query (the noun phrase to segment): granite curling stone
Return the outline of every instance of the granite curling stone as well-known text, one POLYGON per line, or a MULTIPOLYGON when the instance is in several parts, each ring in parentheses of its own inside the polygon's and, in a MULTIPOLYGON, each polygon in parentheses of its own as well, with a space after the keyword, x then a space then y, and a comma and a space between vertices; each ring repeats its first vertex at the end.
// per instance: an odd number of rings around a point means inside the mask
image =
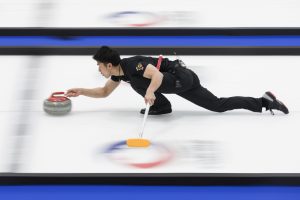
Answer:
POLYGON ((64 115, 70 112, 72 107, 72 104, 70 99, 65 96, 64 97, 64 92, 54 92, 48 99, 44 100, 43 107, 44 111, 49 114, 52 115, 64 115))

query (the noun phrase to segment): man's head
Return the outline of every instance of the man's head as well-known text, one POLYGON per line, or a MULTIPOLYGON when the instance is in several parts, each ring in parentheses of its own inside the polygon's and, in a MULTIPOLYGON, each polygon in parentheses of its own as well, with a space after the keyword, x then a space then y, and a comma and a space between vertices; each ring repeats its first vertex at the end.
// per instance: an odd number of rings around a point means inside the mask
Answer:
POLYGON ((104 77, 108 78, 112 75, 112 71, 116 70, 112 68, 116 68, 119 65, 121 60, 118 52, 112 49, 107 46, 102 46, 96 53, 93 57, 97 62, 98 67, 99 65, 99 70, 104 77))

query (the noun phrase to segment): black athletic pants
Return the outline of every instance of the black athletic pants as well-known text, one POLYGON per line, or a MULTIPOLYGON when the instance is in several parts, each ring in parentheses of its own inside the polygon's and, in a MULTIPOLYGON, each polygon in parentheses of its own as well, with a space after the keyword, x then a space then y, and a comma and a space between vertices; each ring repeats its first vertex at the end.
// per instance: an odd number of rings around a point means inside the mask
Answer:
MULTIPOLYGON (((162 72, 164 76, 163 80, 161 85, 155 93, 156 99, 154 102, 153 108, 170 107, 172 106, 168 100, 162 93, 171 94, 176 94, 197 105, 212 111, 219 112, 224 112, 229 110, 240 109, 246 109, 255 112, 262 112, 262 98, 244 97, 239 96, 224 98, 218 98, 208 90, 201 86, 198 76, 194 72, 189 69, 180 66, 175 68, 174 72, 162 72)), ((134 90, 138 93, 144 97, 151 80, 141 77, 136 77, 131 80, 131 85, 134 90)))

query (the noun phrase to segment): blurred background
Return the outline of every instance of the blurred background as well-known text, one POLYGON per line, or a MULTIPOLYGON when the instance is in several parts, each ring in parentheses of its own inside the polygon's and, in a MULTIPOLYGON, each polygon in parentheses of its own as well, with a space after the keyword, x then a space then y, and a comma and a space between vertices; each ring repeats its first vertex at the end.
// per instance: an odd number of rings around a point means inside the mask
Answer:
POLYGON ((12 1, 0 0, 0 23, 1 27, 94 27, 98 28, 109 27, 207 27, 299 27, 300 24, 299 19, 300 15, 298 11, 299 5, 299 1, 295 0, 246 0, 242 1, 234 0, 228 0, 224 1, 216 0, 189 0, 185 2, 167 0, 163 1, 153 1, 147 0, 141 1, 135 0, 131 0, 124 2, 116 0, 107 1, 91 0, 82 1, 76 0, 10 0, 12 1))
POLYGON ((133 0, 122 1, 76 0, 0 0, 0 86, 1 90, 0 113, 0 172, 29 173, 197 173, 300 173, 299 142, 300 96, 298 92, 300 56, 300 2, 296 0, 225 0, 191 0, 183 2, 167 0, 163 1, 133 0), (272 117, 267 111, 261 114, 238 111, 219 114, 202 109, 174 95, 167 96, 172 103, 174 112, 168 116, 149 117, 145 134, 155 145, 147 150, 128 149, 122 144, 127 138, 137 136, 142 120, 139 110, 144 107, 143 99, 138 95, 125 82, 108 99, 92 99, 84 97, 74 98, 72 112, 65 116, 58 117, 47 115, 43 110, 42 103, 54 91, 65 91, 72 87, 83 87, 90 88, 102 86, 106 81, 99 73, 92 56, 101 45, 109 45, 120 52, 122 58, 137 55, 157 56, 162 54, 172 60, 177 58, 175 53, 199 76, 201 83, 219 97, 234 96, 247 96, 260 97, 266 91, 271 90, 289 107, 291 114, 287 116, 277 113, 272 117))

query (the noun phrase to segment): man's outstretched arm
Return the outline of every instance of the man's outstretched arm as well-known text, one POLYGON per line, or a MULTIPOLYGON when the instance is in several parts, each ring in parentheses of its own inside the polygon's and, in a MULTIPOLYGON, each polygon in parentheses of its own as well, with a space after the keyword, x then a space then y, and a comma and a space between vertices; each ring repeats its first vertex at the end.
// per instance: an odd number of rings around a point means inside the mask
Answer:
POLYGON ((117 88, 120 83, 121 82, 116 82, 110 79, 106 82, 106 83, 104 87, 100 87, 91 89, 81 88, 74 88, 70 89, 66 92, 66 96, 69 97, 76 97, 80 95, 86 96, 94 98, 103 98, 108 96, 117 88))

